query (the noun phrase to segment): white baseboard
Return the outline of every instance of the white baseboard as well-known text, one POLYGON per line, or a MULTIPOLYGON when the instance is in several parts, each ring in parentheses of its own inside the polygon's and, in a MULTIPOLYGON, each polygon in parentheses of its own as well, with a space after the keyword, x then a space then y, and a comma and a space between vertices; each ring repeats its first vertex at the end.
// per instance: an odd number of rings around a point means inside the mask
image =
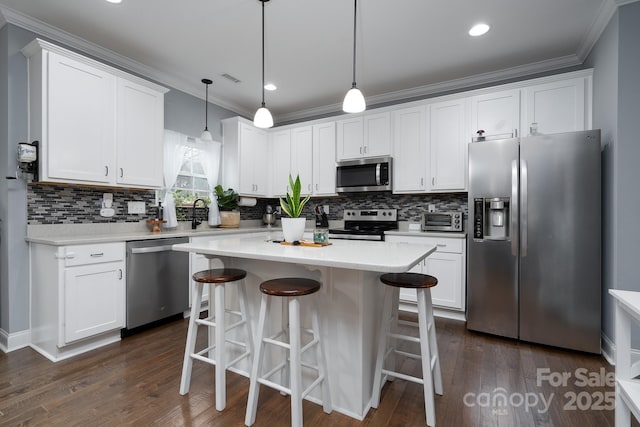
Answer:
POLYGON ((0 328, 0 350, 6 353, 17 350, 30 345, 31 341, 31 334, 30 330, 27 330, 9 334, 4 330, 0 328))

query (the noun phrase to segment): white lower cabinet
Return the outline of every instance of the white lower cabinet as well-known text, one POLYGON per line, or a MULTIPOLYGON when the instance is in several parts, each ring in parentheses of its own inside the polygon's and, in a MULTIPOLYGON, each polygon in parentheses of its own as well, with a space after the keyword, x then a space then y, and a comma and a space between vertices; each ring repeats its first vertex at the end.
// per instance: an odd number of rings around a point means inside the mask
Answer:
MULTIPOLYGON (((409 271, 413 272, 432 275, 438 279, 438 284, 430 290, 434 306, 445 309, 464 313, 465 309, 466 279, 465 269, 466 261, 466 240, 462 238, 394 235, 386 235, 385 240, 389 242, 396 242, 437 246, 437 250, 409 271)), ((400 297, 401 301, 416 304, 416 291, 409 289, 401 289, 400 297)))
POLYGON ((60 246, 37 244, 31 244, 30 249, 31 275, 31 312, 32 346, 51 360, 57 361, 120 339, 119 330, 125 326, 126 281, 125 262, 125 244, 121 242, 112 243, 60 246))

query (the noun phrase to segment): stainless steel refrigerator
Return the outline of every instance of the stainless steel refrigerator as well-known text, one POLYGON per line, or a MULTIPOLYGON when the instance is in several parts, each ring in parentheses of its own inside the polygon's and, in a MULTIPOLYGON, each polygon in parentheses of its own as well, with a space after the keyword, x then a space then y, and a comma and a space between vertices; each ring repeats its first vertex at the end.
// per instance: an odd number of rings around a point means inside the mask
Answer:
POLYGON ((467 327, 472 330, 544 344, 600 354, 601 316, 601 208, 600 130, 586 131, 476 142, 469 144, 469 215, 467 293, 467 327))

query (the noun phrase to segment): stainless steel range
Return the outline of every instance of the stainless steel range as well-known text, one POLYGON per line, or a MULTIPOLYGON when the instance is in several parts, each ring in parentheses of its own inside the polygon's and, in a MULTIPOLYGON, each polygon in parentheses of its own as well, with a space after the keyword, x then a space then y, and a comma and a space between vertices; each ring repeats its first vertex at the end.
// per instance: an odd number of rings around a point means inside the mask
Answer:
POLYGON ((329 238, 334 239, 363 240, 384 241, 384 232, 388 230, 394 230, 398 228, 397 209, 370 209, 366 210, 345 210, 343 215, 344 223, 344 228, 340 229, 329 229, 329 238))

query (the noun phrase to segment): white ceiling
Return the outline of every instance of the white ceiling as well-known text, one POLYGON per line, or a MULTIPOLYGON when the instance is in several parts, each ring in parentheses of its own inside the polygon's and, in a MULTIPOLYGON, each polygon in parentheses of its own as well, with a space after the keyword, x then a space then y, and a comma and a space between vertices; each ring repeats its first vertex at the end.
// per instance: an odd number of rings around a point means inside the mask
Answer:
MULTIPOLYGON (((357 82, 370 105, 541 72, 582 63, 618 5, 629 0, 396 0, 390 1, 367 0, 358 2, 358 29, 357 82), (483 37, 473 38, 466 34, 470 26, 481 21, 491 24, 491 31, 483 37)), ((54 38, 182 91, 204 98, 204 85, 199 81, 206 76, 214 81, 209 91, 210 101, 250 117, 261 102, 261 64, 260 47, 261 3, 257 0, 124 0, 119 6, 99 0, 0 0, 0 8, 5 20, 54 38), (242 82, 235 84, 220 76, 225 72, 237 78, 242 82)), ((278 122, 341 110, 342 97, 351 86, 352 71, 353 2, 349 0, 271 0, 266 5, 266 80, 274 82, 279 90, 266 93, 266 103, 278 122)))

